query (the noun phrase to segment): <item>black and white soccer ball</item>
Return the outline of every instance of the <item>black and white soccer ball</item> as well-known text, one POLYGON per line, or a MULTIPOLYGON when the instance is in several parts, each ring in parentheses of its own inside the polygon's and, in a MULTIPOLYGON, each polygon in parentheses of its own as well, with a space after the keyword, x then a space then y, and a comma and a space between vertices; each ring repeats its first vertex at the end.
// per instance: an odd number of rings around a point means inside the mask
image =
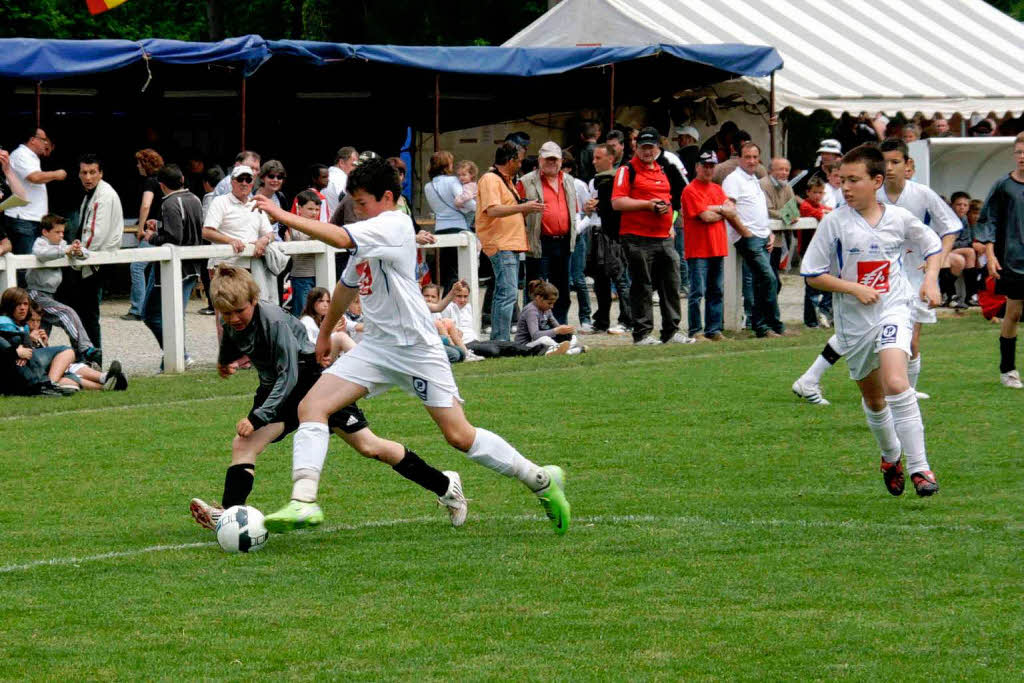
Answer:
POLYGON ((217 540, 222 548, 228 552, 254 552, 266 545, 268 534, 264 524, 264 515, 254 507, 242 505, 237 505, 224 510, 220 517, 216 527, 217 540))

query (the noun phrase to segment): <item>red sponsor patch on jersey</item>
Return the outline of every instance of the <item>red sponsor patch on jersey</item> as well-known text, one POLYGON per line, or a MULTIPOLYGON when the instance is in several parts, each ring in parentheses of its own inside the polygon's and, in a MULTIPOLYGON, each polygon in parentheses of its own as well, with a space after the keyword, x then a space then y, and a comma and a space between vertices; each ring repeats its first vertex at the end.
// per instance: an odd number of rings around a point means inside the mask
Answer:
POLYGON ((869 287, 881 293, 887 293, 890 288, 890 261, 860 261, 857 263, 858 279, 858 283, 869 287))
POLYGON ((367 260, 356 265, 356 271, 359 276, 359 292, 361 296, 372 295, 372 287, 373 279, 371 267, 367 260))

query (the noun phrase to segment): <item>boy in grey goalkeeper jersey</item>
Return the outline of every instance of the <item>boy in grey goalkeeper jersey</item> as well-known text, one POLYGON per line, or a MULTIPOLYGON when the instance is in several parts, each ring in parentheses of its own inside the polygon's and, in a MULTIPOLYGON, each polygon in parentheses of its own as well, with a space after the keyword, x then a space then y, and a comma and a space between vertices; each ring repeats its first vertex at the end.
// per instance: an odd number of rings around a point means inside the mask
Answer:
POLYGON ((1015 363, 1017 330, 1024 304, 1024 132, 1015 138, 1013 149, 1015 169, 994 185, 985 201, 976 229, 976 239, 985 244, 988 274, 996 280, 994 292, 1008 297, 1000 334, 1000 381, 1003 386, 1018 389, 1024 388, 1015 363))
MULTIPOLYGON (((221 263, 211 283, 211 295, 215 307, 221 314, 224 333, 218 357, 218 371, 225 379, 237 371, 237 359, 247 355, 258 372, 260 382, 250 412, 237 423, 232 448, 232 463, 226 474, 221 508, 195 498, 190 502, 190 512, 198 524, 214 530, 222 510, 237 505, 244 505, 253 487, 255 460, 270 443, 279 441, 299 427, 298 407, 305 395, 320 377, 321 371, 305 329, 297 319, 277 306, 258 302, 259 289, 247 270, 221 263)), ((459 526, 466 520, 467 508, 458 473, 438 471, 399 443, 380 438, 371 431, 360 409, 354 403, 331 415, 328 422, 330 429, 361 454, 388 464, 399 474, 436 494, 440 503, 448 509, 453 526, 459 526)), ((313 507, 306 525, 321 523, 324 516, 317 505, 313 507)))

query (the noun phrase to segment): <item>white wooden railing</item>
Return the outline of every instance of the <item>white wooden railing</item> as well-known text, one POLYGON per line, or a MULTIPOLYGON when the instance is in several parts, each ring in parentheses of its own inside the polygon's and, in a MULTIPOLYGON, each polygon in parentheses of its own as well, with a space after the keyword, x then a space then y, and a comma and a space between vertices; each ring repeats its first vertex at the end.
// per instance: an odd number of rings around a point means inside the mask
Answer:
MULTIPOLYGON (((182 261, 197 259, 205 260, 213 257, 252 256, 253 248, 250 244, 241 254, 236 254, 230 245, 212 245, 188 247, 164 246, 95 253, 87 259, 74 261, 74 265, 99 265, 150 262, 159 264, 161 283, 182 281, 182 261)), ((183 315, 185 303, 182 299, 182 288, 161 286, 165 371, 180 373, 185 369, 183 315)), ((432 257, 435 249, 443 247, 454 247, 458 249, 458 276, 469 283, 476 328, 479 334, 481 301, 478 279, 479 251, 478 241, 473 233, 462 232, 454 234, 436 235, 436 244, 422 245, 418 248, 432 257)), ((339 250, 317 241, 278 242, 286 254, 313 254, 315 258, 315 274, 317 285, 332 291, 337 280, 334 256, 339 250)), ((17 285, 17 271, 30 269, 61 267, 73 264, 65 258, 41 263, 35 256, 8 254, 0 258, 0 282, 4 289, 17 285)))

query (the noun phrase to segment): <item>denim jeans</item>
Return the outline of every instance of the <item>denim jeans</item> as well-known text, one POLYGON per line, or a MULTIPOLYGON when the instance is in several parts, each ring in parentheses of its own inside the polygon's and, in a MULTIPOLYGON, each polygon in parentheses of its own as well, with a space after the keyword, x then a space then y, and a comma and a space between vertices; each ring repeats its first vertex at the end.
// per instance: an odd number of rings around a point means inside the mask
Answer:
POLYGON ((583 325, 591 322, 591 309, 589 291, 584 271, 586 266, 589 244, 589 232, 584 232, 577 237, 570 263, 570 287, 576 293, 578 302, 578 312, 580 324, 583 325))
POLYGON ((515 304, 518 287, 519 253, 511 251, 499 251, 489 257, 494 273, 491 319, 491 340, 498 341, 510 341, 512 315, 515 304))
POLYGON ((7 232, 12 245, 12 253, 23 255, 32 253, 32 247, 35 239, 41 236, 40 221, 35 221, 25 220, 18 218, 7 218, 7 232))
MULTIPOLYGON (((131 287, 130 292, 130 304, 129 313, 143 317, 145 307, 148 284, 147 269, 150 263, 144 262, 135 262, 130 264, 131 287)), ((137 248, 147 248, 151 246, 147 241, 144 240, 139 242, 137 248)))
POLYGON ((831 320, 833 316, 832 311, 832 293, 816 289, 810 285, 805 281, 804 304, 804 312, 803 316, 805 325, 813 328, 819 326, 818 313, 819 312, 831 320))
POLYGON ((724 280, 724 256, 713 258, 696 258, 688 260, 689 289, 688 304, 688 334, 692 336, 703 331, 707 335, 721 333, 723 328, 724 280), (701 310, 701 303, 704 299, 704 320, 702 325, 701 310))
POLYGON ((685 237, 681 214, 674 224, 675 233, 674 244, 675 250, 679 258, 680 285, 680 293, 686 292, 689 283, 688 262, 685 256, 685 237))
POLYGON ((308 292, 315 287, 315 277, 297 277, 293 276, 291 279, 292 290, 291 311, 296 318, 301 317, 305 305, 308 292))
POLYGON ((745 260, 741 264, 742 290, 745 329, 749 330, 752 329, 752 310, 754 297, 753 288, 753 278, 750 270, 745 260))
POLYGON ((778 282, 771 266, 769 254, 766 250, 767 238, 751 237, 738 239, 735 244, 737 250, 750 270, 753 290, 753 301, 751 311, 752 328, 757 336, 764 336, 769 330, 779 333, 783 332, 778 303, 778 282))
MULTIPOLYGON (((163 349, 162 304, 162 296, 160 284, 156 282, 156 272, 159 265, 155 264, 148 274, 146 293, 143 300, 144 324, 152 331, 161 349, 163 349)), ((181 283, 183 302, 183 311, 187 306, 190 296, 198 281, 198 274, 184 276, 181 283)), ((183 315, 182 326, 184 332, 185 318, 183 315)), ((160 367, 163 369, 163 359, 160 367)), ((187 349, 185 355, 188 359, 187 349)))

